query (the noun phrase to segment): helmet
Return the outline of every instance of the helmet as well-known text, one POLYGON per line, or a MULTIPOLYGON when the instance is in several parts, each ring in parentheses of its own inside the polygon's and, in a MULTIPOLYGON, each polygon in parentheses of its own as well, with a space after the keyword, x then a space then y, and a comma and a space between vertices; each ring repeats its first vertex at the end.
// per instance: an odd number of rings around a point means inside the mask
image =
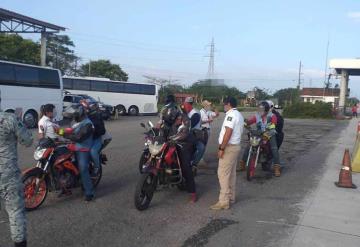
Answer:
POLYGON ((274 103, 270 100, 267 100, 268 105, 269 103, 270 109, 274 107, 274 103))
POLYGON ((261 108, 266 112, 268 112, 270 110, 270 106, 268 102, 267 101, 263 101, 259 103, 258 107, 261 108))
POLYGON ((86 112, 84 108, 81 104, 75 104, 77 105, 72 105, 65 108, 63 112, 63 116, 66 118, 74 119, 77 122, 81 121, 85 116, 86 114, 86 112))
POLYGON ((171 94, 169 95, 167 95, 165 100, 165 104, 175 103, 175 96, 171 94))
POLYGON ((161 112, 161 118, 166 124, 171 125, 174 123, 177 117, 180 113, 179 109, 175 106, 171 106, 173 107, 164 107, 161 112))

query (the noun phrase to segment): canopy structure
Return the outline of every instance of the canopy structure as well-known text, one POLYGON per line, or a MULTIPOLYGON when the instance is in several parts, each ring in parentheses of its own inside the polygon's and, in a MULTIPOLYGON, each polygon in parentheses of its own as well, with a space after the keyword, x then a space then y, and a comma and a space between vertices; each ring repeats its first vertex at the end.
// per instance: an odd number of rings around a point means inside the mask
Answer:
POLYGON ((337 74, 341 76, 340 91, 339 106, 340 110, 344 113, 345 109, 346 98, 348 90, 349 76, 360 76, 360 59, 333 59, 331 60, 330 61, 330 68, 331 68, 335 70, 337 74))
POLYGON ((65 28, 60 26, 39 20, 4 9, 0 7, 0 33, 41 33, 41 65, 44 66, 46 65, 46 35, 50 33, 57 33, 61 31, 65 31, 65 28))

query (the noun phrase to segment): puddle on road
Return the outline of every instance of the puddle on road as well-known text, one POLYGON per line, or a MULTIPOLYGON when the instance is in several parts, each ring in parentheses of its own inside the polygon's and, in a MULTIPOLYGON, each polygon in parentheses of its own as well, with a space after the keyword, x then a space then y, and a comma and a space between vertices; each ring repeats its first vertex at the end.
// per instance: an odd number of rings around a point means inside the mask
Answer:
POLYGON ((205 246, 208 242, 210 237, 211 237, 220 231, 226 228, 231 225, 236 224, 239 222, 227 219, 213 219, 204 227, 200 229, 197 233, 186 240, 182 246, 183 247, 200 247, 205 246))

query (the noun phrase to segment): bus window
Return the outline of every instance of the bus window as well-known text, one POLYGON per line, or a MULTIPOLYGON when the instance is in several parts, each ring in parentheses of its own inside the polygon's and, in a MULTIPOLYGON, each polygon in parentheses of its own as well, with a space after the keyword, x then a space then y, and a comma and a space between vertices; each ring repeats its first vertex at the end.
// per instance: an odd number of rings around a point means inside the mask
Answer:
POLYGON ((141 92, 140 85, 129 83, 125 83, 125 92, 128 93, 136 94, 141 92))
POLYGON ((91 90, 94 91, 106 92, 107 90, 107 84, 108 84, 107 82, 97 81, 91 81, 91 90))
POLYGON ((40 87, 61 89, 60 88, 60 83, 59 78, 58 71, 46 69, 40 69, 39 71, 39 75, 40 87))
POLYGON ((155 95, 155 86, 153 85, 141 85, 141 93, 149 95, 155 95))
POLYGON ((85 90, 89 91, 90 89, 90 81, 86 80, 84 80, 74 79, 73 82, 73 89, 76 90, 85 90))
POLYGON ((66 89, 70 89, 74 88, 72 86, 72 79, 64 78, 63 79, 63 88, 66 89))
POLYGON ((37 68, 28 67, 15 65, 15 69, 16 79, 17 84, 24 86, 29 86, 38 87, 39 85, 39 69, 37 68))
POLYGON ((110 92, 119 93, 123 93, 124 91, 124 83, 118 83, 114 82, 110 83, 108 81, 108 91, 110 92))
POLYGON ((0 63, 0 84, 7 84, 15 81, 14 67, 13 65, 0 63))

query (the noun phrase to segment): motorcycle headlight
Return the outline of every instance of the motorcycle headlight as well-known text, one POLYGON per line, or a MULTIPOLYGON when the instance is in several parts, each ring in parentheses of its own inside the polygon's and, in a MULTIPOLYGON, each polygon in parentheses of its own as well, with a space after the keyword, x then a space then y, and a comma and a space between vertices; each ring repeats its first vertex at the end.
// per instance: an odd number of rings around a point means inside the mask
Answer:
POLYGON ((162 146, 163 145, 154 144, 150 144, 149 146, 149 150, 152 155, 155 156, 159 154, 161 150, 162 146))
POLYGON ((251 137, 250 140, 250 145, 253 146, 258 146, 260 144, 261 138, 257 137, 251 137))
POLYGON ((37 148, 34 153, 34 158, 36 161, 40 160, 43 156, 44 152, 45 154, 46 149, 37 148))

